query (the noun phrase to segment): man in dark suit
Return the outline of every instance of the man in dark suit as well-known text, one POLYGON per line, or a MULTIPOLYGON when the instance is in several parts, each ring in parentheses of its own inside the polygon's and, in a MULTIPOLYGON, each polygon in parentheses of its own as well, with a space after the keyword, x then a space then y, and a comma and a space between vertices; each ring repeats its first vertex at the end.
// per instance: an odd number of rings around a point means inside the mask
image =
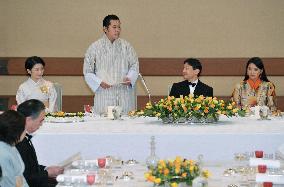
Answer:
POLYGON ((202 66, 199 60, 193 58, 189 58, 184 61, 183 76, 185 80, 181 82, 175 83, 173 84, 169 95, 178 98, 180 97, 180 95, 187 96, 192 93, 195 97, 201 95, 208 97, 213 97, 213 88, 203 83, 199 80, 199 76, 200 76, 202 70, 202 66))
POLYGON ((25 165, 24 176, 26 180, 30 187, 51 187, 56 186, 56 182, 55 177, 58 175, 63 173, 63 168, 59 166, 51 166, 47 167, 42 165, 39 165, 37 157, 35 150, 31 141, 32 136, 31 134, 38 130, 42 124, 45 117, 45 108, 44 104, 40 101, 35 99, 31 99, 24 102, 18 106, 17 111, 23 114, 26 118, 26 128, 27 134, 23 141, 17 144, 16 147, 20 154, 25 165))

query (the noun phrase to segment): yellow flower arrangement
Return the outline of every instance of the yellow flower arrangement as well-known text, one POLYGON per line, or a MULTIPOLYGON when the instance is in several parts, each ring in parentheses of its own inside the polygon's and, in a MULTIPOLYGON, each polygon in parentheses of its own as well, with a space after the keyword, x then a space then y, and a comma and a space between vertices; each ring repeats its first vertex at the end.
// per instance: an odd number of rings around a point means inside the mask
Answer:
POLYGON ((207 170, 202 171, 198 164, 194 161, 192 160, 182 159, 182 158, 178 156, 173 160, 160 160, 156 167, 153 167, 149 169, 149 171, 144 174, 145 179, 150 182, 154 182, 154 186, 159 186, 163 185, 168 182, 171 187, 179 186, 177 185, 180 183, 185 183, 188 185, 192 185, 192 182, 196 177, 201 176, 208 178, 210 175, 209 171, 207 170))
POLYGON ((47 112, 46 117, 62 117, 60 118, 69 117, 84 117, 84 113, 82 112, 72 113, 68 113, 61 111, 59 111, 57 112, 48 113, 47 112))
POLYGON ((239 110, 235 102, 226 102, 223 100, 219 100, 215 97, 205 97, 202 95, 198 97, 194 97, 193 95, 189 95, 184 97, 176 98, 172 96, 169 96, 153 104, 148 102, 143 110, 133 111, 128 114, 131 116, 144 116, 157 117, 160 119, 171 118, 173 122, 183 118, 191 120, 196 119, 198 120, 203 119, 212 119, 216 122, 221 114, 231 117, 237 115, 244 116, 244 111, 239 110))

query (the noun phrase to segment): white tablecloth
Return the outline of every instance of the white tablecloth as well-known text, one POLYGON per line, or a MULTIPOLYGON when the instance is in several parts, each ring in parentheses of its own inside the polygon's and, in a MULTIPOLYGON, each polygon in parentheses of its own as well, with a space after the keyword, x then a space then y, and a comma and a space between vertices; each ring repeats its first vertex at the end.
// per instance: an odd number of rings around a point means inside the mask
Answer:
POLYGON ((203 154, 205 159, 210 161, 231 160, 235 152, 250 152, 256 150, 262 150, 266 153, 274 153, 277 148, 284 143, 284 118, 274 118, 268 121, 264 121, 248 118, 231 118, 221 117, 217 124, 203 125, 167 125, 163 124, 155 118, 134 118, 136 119, 125 118, 120 121, 115 121, 104 118, 98 118, 88 119, 84 122, 74 123, 45 123, 37 132, 32 140, 34 144, 38 157, 40 163, 48 165, 57 163, 77 152, 81 152, 84 159, 91 159, 103 156, 110 155, 120 156, 123 160, 127 160, 131 158, 141 161, 145 161, 146 157, 150 154, 150 136, 156 136, 156 154, 161 158, 173 158, 177 155, 184 157, 196 159, 198 154, 203 154))

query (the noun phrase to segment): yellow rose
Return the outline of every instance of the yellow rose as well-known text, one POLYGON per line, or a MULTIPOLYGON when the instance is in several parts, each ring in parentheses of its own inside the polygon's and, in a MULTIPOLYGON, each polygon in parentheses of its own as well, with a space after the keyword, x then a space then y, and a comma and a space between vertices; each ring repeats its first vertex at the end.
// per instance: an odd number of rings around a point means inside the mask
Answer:
POLYGON ((200 103, 201 103, 201 99, 200 98, 196 98, 195 101, 195 102, 200 103))
POLYGON ((180 167, 176 167, 175 169, 175 173, 178 174, 180 173, 180 167))
POLYGON ((166 169, 164 169, 163 173, 165 174, 163 175, 168 175, 170 171, 169 170, 167 167, 166 169))
POLYGON ((191 173, 192 173, 194 169, 194 165, 190 165, 189 169, 191 173))
POLYGON ((154 181, 154 183, 159 184, 161 183, 161 178, 156 178, 154 181))
POLYGON ((150 175, 151 174, 147 172, 145 173, 144 174, 145 179, 148 179, 150 175))
POLYGON ((155 181, 155 176, 150 175, 147 179, 148 181, 153 182, 155 181))
POLYGON ((204 113, 209 113, 209 111, 207 107, 204 109, 204 113))
POLYGON ((207 178, 211 176, 211 174, 208 170, 204 170, 202 173, 202 175, 206 178, 207 178))
POLYGON ((238 108, 234 108, 236 109, 233 109, 233 113, 237 113, 238 112, 238 108))
POLYGON ((175 182, 174 182, 169 185, 172 187, 177 187, 179 185, 175 182))
POLYGON ((152 109, 152 105, 148 105, 147 104, 146 109, 152 109))
POLYGON ((232 108, 232 106, 230 105, 226 107, 228 108, 227 109, 231 110, 232 108))
POLYGON ((180 163, 181 163, 182 159, 180 156, 176 156, 175 161, 175 162, 180 163))

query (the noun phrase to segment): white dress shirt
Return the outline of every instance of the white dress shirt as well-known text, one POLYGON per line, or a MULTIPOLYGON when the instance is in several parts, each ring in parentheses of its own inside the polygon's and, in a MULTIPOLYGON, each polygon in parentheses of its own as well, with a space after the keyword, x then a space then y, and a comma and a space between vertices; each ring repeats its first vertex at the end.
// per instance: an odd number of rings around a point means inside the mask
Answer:
POLYGON ((195 83, 195 86, 189 85, 190 90, 190 94, 192 94, 193 95, 196 87, 198 83, 198 79, 190 83, 195 83))

